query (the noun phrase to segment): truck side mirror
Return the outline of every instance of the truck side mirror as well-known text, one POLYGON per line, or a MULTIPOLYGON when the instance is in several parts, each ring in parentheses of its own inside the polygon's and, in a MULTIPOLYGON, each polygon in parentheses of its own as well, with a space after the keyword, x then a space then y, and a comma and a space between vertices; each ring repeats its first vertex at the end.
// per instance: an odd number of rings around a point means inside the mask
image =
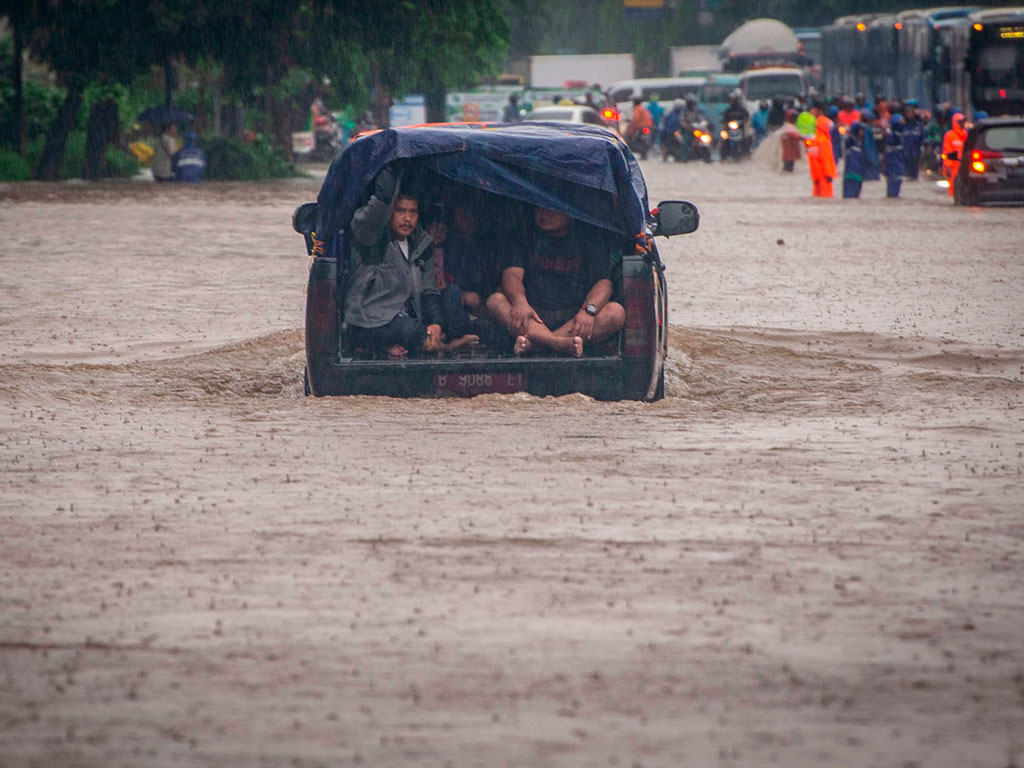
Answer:
POLYGON ((295 210, 292 217, 292 225, 294 230, 300 234, 307 235, 315 230, 317 221, 318 211, 318 204, 314 202, 310 202, 299 205, 295 210))
POLYGON ((669 236, 692 233, 698 229, 699 223, 699 212, 695 205, 686 201, 670 201, 661 201, 652 212, 655 219, 653 234, 657 236, 669 236))
POLYGON ((307 254, 313 254, 314 243, 312 234, 316 228, 318 216, 318 204, 314 202, 308 202, 298 206, 293 213, 292 220, 292 226, 295 231, 303 236, 306 244, 307 254))

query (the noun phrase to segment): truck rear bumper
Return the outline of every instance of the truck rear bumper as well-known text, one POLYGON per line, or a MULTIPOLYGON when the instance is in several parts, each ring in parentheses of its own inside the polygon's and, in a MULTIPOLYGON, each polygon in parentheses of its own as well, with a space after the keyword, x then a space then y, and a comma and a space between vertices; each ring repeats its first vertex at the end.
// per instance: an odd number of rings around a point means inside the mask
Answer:
POLYGON ((467 358, 372 361, 345 359, 317 364, 312 359, 309 374, 310 388, 313 395, 378 395, 402 397, 443 396, 471 396, 488 393, 526 392, 538 396, 561 395, 580 392, 602 400, 639 399, 646 393, 630 392, 625 384, 624 367, 627 363, 620 356, 573 358, 467 358))

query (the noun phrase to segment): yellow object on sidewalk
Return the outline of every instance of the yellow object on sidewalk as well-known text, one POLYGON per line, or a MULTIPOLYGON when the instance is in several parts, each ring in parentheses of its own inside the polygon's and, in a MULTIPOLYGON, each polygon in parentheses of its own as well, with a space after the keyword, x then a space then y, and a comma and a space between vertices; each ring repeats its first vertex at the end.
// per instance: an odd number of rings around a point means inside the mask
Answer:
POLYGON ((150 166, 152 159, 155 154, 155 150, 147 143, 142 141, 131 142, 128 148, 136 157, 140 165, 146 167, 150 166))

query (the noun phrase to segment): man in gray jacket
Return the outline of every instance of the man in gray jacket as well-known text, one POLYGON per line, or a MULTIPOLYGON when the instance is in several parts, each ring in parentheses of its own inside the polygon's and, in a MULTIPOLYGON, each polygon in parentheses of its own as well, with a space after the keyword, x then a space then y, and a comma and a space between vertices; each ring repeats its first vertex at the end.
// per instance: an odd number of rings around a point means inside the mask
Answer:
POLYGON ((430 236, 419 225, 419 206, 416 196, 407 190, 400 190, 394 167, 386 166, 376 177, 372 198, 353 215, 349 229, 352 236, 345 317, 354 346, 369 351, 384 349, 391 358, 403 358, 411 351, 437 351, 446 348, 442 337, 442 305, 430 236))

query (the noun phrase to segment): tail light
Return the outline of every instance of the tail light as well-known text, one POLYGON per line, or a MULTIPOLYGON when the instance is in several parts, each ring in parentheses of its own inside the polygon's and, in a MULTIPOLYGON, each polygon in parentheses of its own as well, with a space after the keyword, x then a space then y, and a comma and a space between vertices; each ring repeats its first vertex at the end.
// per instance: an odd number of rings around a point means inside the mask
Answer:
POLYGON ((991 151, 975 150, 971 152, 971 169, 976 173, 986 173, 987 167, 984 161, 985 159, 1000 158, 1004 157, 1000 151, 991 151))
POLYGON ((642 133, 645 134, 645 135, 650 133, 650 131, 649 127, 645 127, 642 129, 642 133))
POLYGON ((648 355, 654 347, 654 331, 651 307, 652 297, 650 287, 650 273, 643 278, 630 278, 623 281, 626 321, 624 329, 624 352, 625 356, 642 357, 648 355))
POLYGON ((728 139, 728 132, 724 129, 720 131, 720 137, 723 139, 728 139))
POLYGON ((736 121, 729 121, 728 124, 728 128, 732 130, 738 130, 739 126, 738 122, 736 121))
POLYGON ((611 108, 606 108, 602 111, 602 115, 606 121, 613 122, 617 122, 620 118, 619 113, 615 110, 611 108))

